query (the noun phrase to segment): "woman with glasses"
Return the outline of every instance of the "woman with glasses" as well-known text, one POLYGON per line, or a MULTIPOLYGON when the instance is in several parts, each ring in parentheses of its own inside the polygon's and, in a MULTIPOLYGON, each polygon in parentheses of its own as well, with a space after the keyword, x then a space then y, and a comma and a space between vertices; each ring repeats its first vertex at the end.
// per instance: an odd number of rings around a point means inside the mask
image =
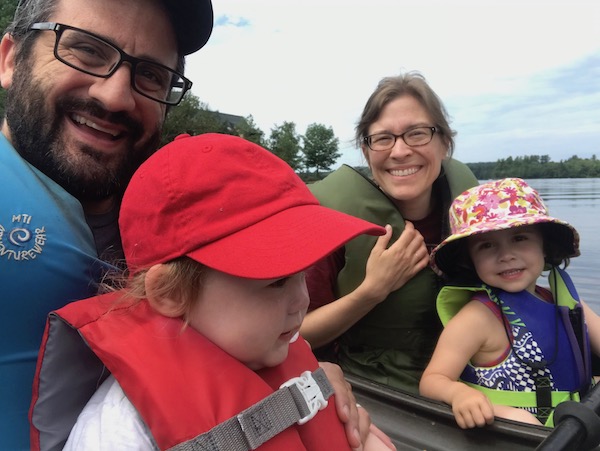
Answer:
POLYGON ((442 282, 428 266, 430 250, 448 235, 448 207, 455 196, 477 184, 477 180, 466 166, 452 158, 455 131, 450 128, 446 110, 439 98, 419 73, 412 72, 382 79, 368 100, 356 128, 356 140, 370 168, 372 178, 368 178, 346 164, 310 188, 323 205, 387 226, 385 236, 356 238, 308 270, 306 275, 312 304, 301 331, 320 356, 335 359, 345 371, 382 383, 417 393, 420 376, 430 358, 441 329, 434 303, 442 282))

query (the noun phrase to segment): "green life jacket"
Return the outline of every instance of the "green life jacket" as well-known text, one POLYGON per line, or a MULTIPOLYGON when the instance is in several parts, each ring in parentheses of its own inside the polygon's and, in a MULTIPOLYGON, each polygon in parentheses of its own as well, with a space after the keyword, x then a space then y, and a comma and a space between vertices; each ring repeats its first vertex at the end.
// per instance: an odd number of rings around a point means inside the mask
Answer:
MULTIPOLYGON (((435 309, 435 300, 440 287, 439 279, 430 268, 426 268, 398 290, 393 292, 383 301, 339 338, 339 363, 345 371, 365 377, 372 380, 416 393, 420 377, 431 356, 441 328, 435 309)), ((396 241, 404 229, 405 221, 391 199, 382 192, 376 185, 349 166, 342 166, 323 180, 310 186, 311 190, 323 205, 381 225, 391 224, 393 228, 391 243, 396 241)), ((345 244, 345 265, 338 275, 335 293, 338 298, 350 293, 364 280, 367 260, 377 238, 362 235, 345 244)), ((443 162, 444 172, 435 183, 434 190, 443 194, 441 209, 446 213, 452 200, 463 191, 477 184, 477 180, 467 166, 455 160, 451 159, 443 162)), ((447 215, 444 215, 444 224, 440 225, 443 237, 448 234, 447 215)))

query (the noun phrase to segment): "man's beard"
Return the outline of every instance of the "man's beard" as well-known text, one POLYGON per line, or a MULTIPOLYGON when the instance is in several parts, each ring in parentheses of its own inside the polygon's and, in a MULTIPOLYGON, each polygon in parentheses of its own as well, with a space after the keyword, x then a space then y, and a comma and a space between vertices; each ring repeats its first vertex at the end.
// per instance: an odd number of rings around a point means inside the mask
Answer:
POLYGON ((92 99, 80 99, 68 96, 64 96, 57 100, 54 106, 47 105, 42 81, 32 78, 26 61, 22 61, 15 69, 12 85, 6 94, 5 113, 13 146, 24 159, 61 186, 72 195, 81 201, 97 201, 121 195, 134 172, 158 147, 160 140, 158 125, 154 133, 144 142, 138 142, 144 131, 142 124, 124 112, 110 113, 103 108, 100 103, 92 99), (67 143, 63 134, 65 123, 69 111, 85 112, 91 116, 124 126, 128 133, 128 152, 120 156, 121 161, 116 164, 107 165, 105 155, 89 146, 80 146, 77 153, 85 157, 86 163, 80 158, 73 158, 66 150, 67 143))

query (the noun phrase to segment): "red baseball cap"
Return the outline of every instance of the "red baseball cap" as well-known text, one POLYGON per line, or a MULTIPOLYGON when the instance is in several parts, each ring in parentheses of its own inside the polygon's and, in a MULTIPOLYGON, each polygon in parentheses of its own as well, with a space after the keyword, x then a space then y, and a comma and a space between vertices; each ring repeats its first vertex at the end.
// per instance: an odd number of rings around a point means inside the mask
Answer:
POLYGON ((132 273, 183 256, 187 256, 211 268, 239 277, 258 279, 268 279, 289 276, 305 269, 360 234, 384 235, 384 228, 358 218, 322 206, 287 163, 256 144, 231 135, 206 134, 193 137, 182 135, 152 155, 135 173, 124 194, 119 221, 126 260, 132 273))

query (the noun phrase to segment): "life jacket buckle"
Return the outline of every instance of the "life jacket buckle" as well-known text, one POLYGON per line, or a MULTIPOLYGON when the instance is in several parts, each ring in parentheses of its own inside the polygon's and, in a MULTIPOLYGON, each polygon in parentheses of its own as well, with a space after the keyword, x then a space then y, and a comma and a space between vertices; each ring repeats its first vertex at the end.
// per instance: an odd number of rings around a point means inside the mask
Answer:
POLYGON ((323 409, 328 406, 328 401, 325 399, 320 387, 310 371, 305 371, 299 377, 295 377, 283 383, 280 388, 296 386, 296 387, 300 392, 309 410, 308 414, 296 422, 298 425, 302 425, 312 419, 316 415, 318 411, 323 409))

